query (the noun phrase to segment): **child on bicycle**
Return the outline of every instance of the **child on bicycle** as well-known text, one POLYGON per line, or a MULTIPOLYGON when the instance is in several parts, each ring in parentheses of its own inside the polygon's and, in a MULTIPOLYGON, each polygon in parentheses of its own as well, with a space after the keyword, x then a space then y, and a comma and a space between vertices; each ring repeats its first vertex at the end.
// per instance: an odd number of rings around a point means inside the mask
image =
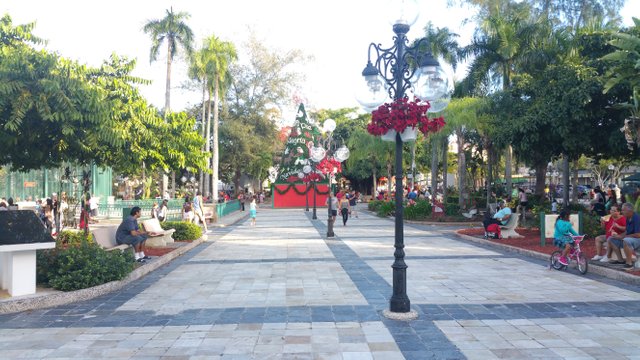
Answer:
POLYGON ((559 215, 556 221, 554 229, 554 245, 562 249, 562 256, 558 260, 560 264, 564 265, 568 265, 568 260, 567 256, 574 243, 574 241, 570 235, 578 235, 576 231, 573 228, 569 220, 569 212, 566 210, 562 210, 559 215))

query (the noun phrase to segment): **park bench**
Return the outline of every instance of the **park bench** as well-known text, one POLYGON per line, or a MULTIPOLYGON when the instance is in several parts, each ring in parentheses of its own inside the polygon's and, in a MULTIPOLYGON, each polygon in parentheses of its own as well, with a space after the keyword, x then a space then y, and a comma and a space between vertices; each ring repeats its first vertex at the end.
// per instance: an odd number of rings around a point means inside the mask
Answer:
POLYGON ((119 245, 116 241, 116 234, 118 226, 107 226, 97 227, 92 230, 91 231, 97 244, 107 251, 111 251, 117 249, 122 251, 126 250, 132 246, 125 244, 119 245))
POLYGON ((518 225, 520 214, 517 212, 511 214, 506 225, 501 226, 501 233, 503 238, 523 238, 523 236, 517 233, 515 230, 518 225))
POLYGON ((32 210, 1 211, 0 214, 0 252, 0 287, 7 290, 11 296, 17 296, 35 294, 36 290, 36 250, 55 248, 55 241, 32 210))
POLYGON ((175 229, 171 229, 165 230, 161 227, 159 220, 155 218, 151 218, 143 221, 142 224, 146 232, 156 234, 153 236, 149 235, 148 239, 146 240, 145 245, 152 247, 163 247, 167 245, 167 243, 173 243, 174 241, 172 235, 175 231, 175 229))

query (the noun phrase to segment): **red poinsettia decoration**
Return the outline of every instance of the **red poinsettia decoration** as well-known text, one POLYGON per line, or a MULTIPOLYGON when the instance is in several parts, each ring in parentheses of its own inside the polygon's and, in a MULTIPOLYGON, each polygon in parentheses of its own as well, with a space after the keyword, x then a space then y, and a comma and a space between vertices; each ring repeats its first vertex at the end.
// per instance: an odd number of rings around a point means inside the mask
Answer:
POLYGON ((303 182, 307 183, 312 182, 317 182, 322 180, 323 178, 324 177, 320 174, 315 172, 312 172, 304 176, 303 181, 303 182))
POLYGON ((328 174, 334 172, 334 169, 337 169, 336 172, 337 173, 341 172, 341 163, 335 159, 333 158, 326 158, 324 159, 318 163, 317 168, 320 172, 324 174, 328 174))
POLYGON ((389 103, 385 103, 372 112, 372 118, 367 127, 369 133, 375 136, 380 136, 385 134, 390 130, 394 130, 397 132, 402 132, 407 128, 417 128, 426 135, 430 132, 436 132, 441 129, 444 124, 444 119, 441 117, 437 119, 429 119, 426 114, 431 105, 427 102, 423 102, 416 98, 412 102, 405 98, 389 103))

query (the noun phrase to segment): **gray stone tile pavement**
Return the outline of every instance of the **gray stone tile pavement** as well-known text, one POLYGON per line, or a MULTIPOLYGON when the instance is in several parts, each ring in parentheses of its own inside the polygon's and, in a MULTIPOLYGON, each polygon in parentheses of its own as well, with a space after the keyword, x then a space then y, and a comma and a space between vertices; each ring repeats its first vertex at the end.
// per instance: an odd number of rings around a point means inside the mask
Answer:
POLYGON ((208 242, 118 292, 88 301, 49 309, 0 316, 0 359, 61 359, 381 359, 640 359, 640 308, 640 293, 638 289, 600 278, 548 270, 546 264, 492 250, 451 237, 449 228, 415 225, 405 225, 409 297, 420 318, 408 323, 389 320, 381 316, 391 294, 391 264, 393 260, 393 222, 361 212, 359 219, 351 219, 346 226, 336 225, 336 239, 324 239, 326 214, 321 210, 317 221, 310 220, 310 214, 298 209, 281 210, 259 209, 257 226, 251 227, 246 219, 235 225, 215 229, 208 242))

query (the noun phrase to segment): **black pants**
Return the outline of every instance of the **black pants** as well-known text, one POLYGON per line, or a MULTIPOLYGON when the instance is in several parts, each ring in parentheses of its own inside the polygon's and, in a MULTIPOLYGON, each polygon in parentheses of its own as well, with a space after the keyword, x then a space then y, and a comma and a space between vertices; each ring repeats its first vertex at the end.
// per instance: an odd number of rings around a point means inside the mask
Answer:
POLYGON ((501 222, 496 219, 492 218, 488 219, 485 219, 483 222, 484 229, 486 230, 488 226, 492 224, 496 224, 501 225, 501 222))
POLYGON ((241 200, 240 203, 241 207, 241 211, 245 211, 245 204, 243 200, 241 200))
POLYGON ((347 208, 343 208, 341 209, 341 213, 343 220, 343 225, 346 225, 348 218, 348 210, 347 208))

